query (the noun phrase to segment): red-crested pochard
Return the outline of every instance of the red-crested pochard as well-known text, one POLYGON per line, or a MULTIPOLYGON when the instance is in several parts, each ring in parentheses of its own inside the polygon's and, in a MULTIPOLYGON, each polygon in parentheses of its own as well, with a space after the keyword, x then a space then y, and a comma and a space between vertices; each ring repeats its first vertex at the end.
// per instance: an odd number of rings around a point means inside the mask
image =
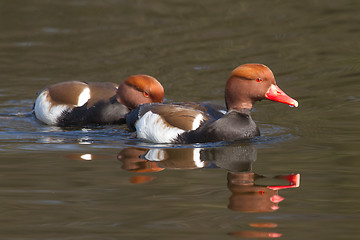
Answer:
POLYGON ((214 114, 217 110, 210 106, 192 103, 180 104, 145 104, 127 114, 126 120, 130 130, 136 131, 137 138, 156 143, 198 143, 222 141, 232 141, 251 138, 260 135, 260 131, 251 117, 250 112, 255 102, 266 99, 283 103, 296 107, 298 106, 298 102, 287 95, 277 86, 272 72, 267 66, 260 64, 245 64, 239 66, 233 70, 225 86, 225 92, 226 112, 223 114, 214 114))
POLYGON ((146 75, 134 75, 129 77, 119 85, 114 83, 106 82, 93 82, 87 83, 76 81, 63 82, 52 85, 46 87, 39 93, 34 105, 34 112, 37 119, 49 125, 66 126, 78 126, 90 124, 102 124, 125 123, 125 115, 131 110, 137 107, 141 104, 157 102, 162 103, 164 96, 164 90, 161 84, 153 77, 146 75))

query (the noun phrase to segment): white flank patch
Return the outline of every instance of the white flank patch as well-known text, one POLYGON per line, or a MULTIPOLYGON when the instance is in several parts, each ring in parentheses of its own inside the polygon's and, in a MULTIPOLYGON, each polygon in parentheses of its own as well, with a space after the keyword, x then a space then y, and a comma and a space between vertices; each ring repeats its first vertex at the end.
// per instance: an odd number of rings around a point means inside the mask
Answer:
POLYGON ((41 92, 41 93, 36 100, 35 105, 35 114, 36 118, 45 123, 49 125, 56 125, 58 119, 64 111, 68 111, 72 109, 69 106, 65 105, 54 105, 52 106, 50 102, 47 100, 48 92, 46 89, 45 91, 41 92))
POLYGON ((198 168, 203 168, 205 166, 205 162, 201 160, 200 153, 202 149, 203 148, 194 148, 193 153, 193 160, 195 164, 198 168))
POLYGON ((161 149, 151 149, 146 153, 145 158, 146 160, 153 161, 161 161, 165 160, 165 150, 161 149))
POLYGON ((137 137, 143 139, 156 143, 171 143, 177 138, 179 134, 183 134, 184 130, 174 127, 168 126, 160 116, 150 111, 148 111, 137 121, 135 125, 137 132, 137 137))
POLYGON ((203 120, 203 116, 202 114, 198 114, 195 118, 193 122, 192 130, 194 130, 198 128, 202 122, 203 120))
POLYGON ((227 112, 224 110, 218 110, 219 112, 225 115, 227 112))
POLYGON ((90 98, 90 89, 87 87, 86 87, 79 96, 78 101, 78 102, 77 106, 79 107, 84 105, 90 98))

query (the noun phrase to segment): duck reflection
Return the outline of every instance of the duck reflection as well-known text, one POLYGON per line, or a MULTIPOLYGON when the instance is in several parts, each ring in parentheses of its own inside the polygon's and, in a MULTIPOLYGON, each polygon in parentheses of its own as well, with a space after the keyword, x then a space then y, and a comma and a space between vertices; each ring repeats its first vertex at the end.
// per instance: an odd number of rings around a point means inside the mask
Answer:
POLYGON ((166 169, 183 169, 212 168, 216 167, 228 170, 227 177, 228 187, 232 194, 230 198, 229 208, 235 211, 250 212, 270 212, 278 209, 278 203, 285 199, 277 194, 280 189, 299 187, 300 174, 293 174, 282 176, 276 176, 271 179, 253 172, 252 167, 257 158, 257 150, 255 145, 242 145, 238 146, 230 146, 218 148, 170 148, 166 149, 154 148, 150 149, 138 148, 130 148, 124 149, 118 154, 117 158, 123 163, 121 167, 125 170, 138 173, 144 173, 157 172, 166 169), (266 182, 275 182, 279 185, 266 184, 266 182), (266 180, 261 185, 256 182, 260 180, 266 180))
MULTIPOLYGON (((227 187, 231 193, 228 204, 228 208, 236 212, 249 213, 262 213, 273 212, 279 209, 279 203, 285 200, 279 195, 279 191, 283 189, 300 187, 300 174, 281 175, 273 177, 268 177, 258 174, 253 171, 253 165, 257 159, 257 149, 255 145, 246 145, 230 146, 214 148, 153 148, 149 149, 143 148, 127 148, 120 151, 117 157, 118 160, 122 162, 122 169, 132 172, 136 174, 130 178, 130 183, 139 184, 149 182, 155 179, 157 175, 149 174, 169 169, 187 169, 210 168, 221 168, 227 170, 227 187)), ((229 233, 228 235, 246 238, 272 238, 281 237, 283 234, 270 231, 245 230, 247 231, 237 231, 229 233)), ((74 153, 66 155, 65 157, 72 160, 86 160, 88 161, 100 159, 110 158, 110 155, 100 155, 87 153, 81 154, 74 153)), ((273 222, 257 222, 248 224, 251 229, 258 228, 276 228, 277 224, 273 222)))
POLYGON ((128 148, 123 150, 118 154, 117 158, 123 163, 122 168, 122 169, 133 172, 141 173, 152 172, 156 172, 164 170, 164 168, 159 167, 157 163, 147 160, 142 157, 149 151, 148 149, 136 148, 128 148))
POLYGON ((236 173, 228 172, 228 187, 232 194, 229 200, 229 208, 235 211, 246 212, 271 212, 279 209, 278 203, 279 203, 285 199, 278 195, 278 191, 282 189, 298 187, 299 186, 300 176, 299 174, 292 174, 284 176, 275 176, 274 179, 284 180, 288 184, 282 185, 260 185, 256 184, 256 180, 264 177, 259 175, 252 172, 247 173, 241 172, 236 173))
MULTIPOLYGON (((234 211, 247 213, 252 212, 273 212, 279 209, 279 203, 285 199, 278 194, 280 189, 294 188, 299 187, 300 181, 300 175, 296 174, 282 175, 269 178, 252 171, 253 165, 257 158, 257 150, 256 146, 250 144, 248 145, 231 146, 214 148, 170 148, 166 149, 154 148, 150 149, 138 148, 128 148, 121 151, 118 155, 118 159, 123 163, 122 168, 129 171, 139 173, 145 173, 161 171, 165 169, 174 169, 221 168, 227 170, 227 186, 231 193, 229 200, 228 208, 234 211)), ((258 231, 249 231, 242 231, 232 232, 228 235, 250 238, 269 238, 282 237, 281 233, 258 231)), ((249 223, 250 228, 275 228, 278 224, 271 222, 249 223)), ((133 183, 144 183, 153 180, 155 176, 135 176, 129 180, 133 183)))
POLYGON ((166 169, 194 169, 199 168, 210 167, 210 163, 206 162, 202 157, 202 149, 198 148, 180 148, 164 149, 154 148, 150 149, 138 148, 128 148, 123 150, 118 154, 117 158, 123 163, 122 168, 129 171, 136 172, 149 172, 160 171, 166 169))

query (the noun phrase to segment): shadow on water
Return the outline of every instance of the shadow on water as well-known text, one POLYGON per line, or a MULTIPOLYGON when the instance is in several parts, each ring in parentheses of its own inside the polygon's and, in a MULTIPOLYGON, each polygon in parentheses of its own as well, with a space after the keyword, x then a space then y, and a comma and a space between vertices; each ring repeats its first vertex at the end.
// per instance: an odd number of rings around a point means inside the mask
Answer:
MULTIPOLYGON (((197 169, 221 168, 227 171, 227 187, 230 192, 227 208, 235 212, 252 213, 268 213, 277 211, 280 203, 286 198, 279 196, 279 190, 291 188, 296 188, 300 186, 300 174, 290 173, 287 175, 282 175, 267 177, 262 174, 253 171, 253 165, 257 158, 257 146, 253 144, 243 144, 223 147, 209 148, 150 148, 131 147, 123 149, 118 153, 117 158, 122 164, 122 169, 135 174, 130 177, 129 182, 133 184, 146 184, 158 178, 157 173, 169 169, 180 169, 184 170, 197 169)), ((282 233, 271 231, 262 231, 261 229, 277 228, 278 224, 272 221, 270 222, 249 222, 248 224, 253 230, 241 230, 227 233, 232 236, 250 238, 272 238, 281 237, 282 233)), ((70 154, 65 156, 72 160, 92 160, 101 159, 102 156, 94 154, 70 154)))

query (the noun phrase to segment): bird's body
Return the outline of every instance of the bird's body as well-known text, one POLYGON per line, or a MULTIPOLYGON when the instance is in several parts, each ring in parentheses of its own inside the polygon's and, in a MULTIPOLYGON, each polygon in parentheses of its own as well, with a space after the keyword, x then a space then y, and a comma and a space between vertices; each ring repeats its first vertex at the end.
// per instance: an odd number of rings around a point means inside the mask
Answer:
POLYGON ((76 81, 63 82, 51 85, 45 88, 39 93, 34 105, 34 111, 36 118, 48 125, 67 126, 80 126, 90 124, 102 124, 125 123, 125 115, 132 109, 137 107, 141 104, 155 102, 162 102, 164 94, 162 86, 155 78, 145 75, 135 75, 128 78, 120 85, 108 82, 93 82, 87 83, 76 81))
POLYGON ((222 141, 232 141, 251 138, 260 135, 260 131, 251 117, 250 113, 254 103, 265 98, 294 106, 298 105, 297 101, 286 95, 276 84, 273 74, 269 68, 261 64, 245 64, 236 68, 231 74, 226 84, 225 91, 225 96, 226 108, 216 107, 216 105, 208 106, 197 103, 155 104, 147 104, 143 105, 129 113, 126 120, 130 129, 136 131, 137 137, 151 142, 160 143, 198 143, 222 141))

